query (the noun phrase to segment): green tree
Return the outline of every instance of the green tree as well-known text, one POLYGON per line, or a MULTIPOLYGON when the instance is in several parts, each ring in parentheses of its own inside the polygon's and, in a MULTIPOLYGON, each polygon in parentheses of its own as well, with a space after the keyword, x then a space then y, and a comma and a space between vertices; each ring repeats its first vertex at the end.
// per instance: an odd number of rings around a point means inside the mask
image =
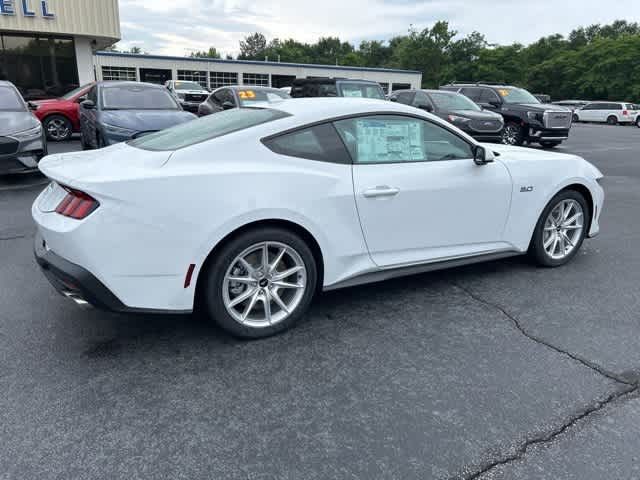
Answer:
POLYGON ((190 57, 193 58, 212 58, 217 59, 221 58, 221 54, 219 53, 215 47, 211 47, 206 51, 197 51, 191 52, 190 57))
POLYGON ((248 60, 264 60, 267 47, 267 41, 265 36, 261 33, 256 32, 245 37, 243 41, 240 42, 240 52, 239 59, 248 60))

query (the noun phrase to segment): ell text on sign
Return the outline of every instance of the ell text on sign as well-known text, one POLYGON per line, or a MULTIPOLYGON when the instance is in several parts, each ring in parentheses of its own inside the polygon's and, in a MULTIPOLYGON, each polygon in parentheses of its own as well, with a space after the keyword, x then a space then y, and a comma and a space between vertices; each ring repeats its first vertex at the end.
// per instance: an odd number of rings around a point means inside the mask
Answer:
POLYGON ((55 14, 50 9, 48 0, 0 0, 0 15, 15 16, 19 12, 26 17, 36 17, 40 13, 43 19, 55 19, 55 14), (39 8, 39 12, 36 12, 36 8, 39 8), (33 6, 38 3, 38 7, 33 6))

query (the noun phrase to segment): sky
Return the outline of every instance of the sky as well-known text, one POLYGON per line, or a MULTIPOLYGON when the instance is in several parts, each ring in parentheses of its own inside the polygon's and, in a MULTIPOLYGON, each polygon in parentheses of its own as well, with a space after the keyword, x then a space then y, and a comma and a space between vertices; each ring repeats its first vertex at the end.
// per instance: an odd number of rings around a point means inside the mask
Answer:
POLYGON ((506 44, 517 42, 528 44, 543 36, 558 33, 565 35, 576 27, 598 23, 609 23, 617 19, 640 22, 640 0, 349 0, 119 0, 122 34, 123 39, 117 46, 121 49, 130 49, 134 45, 151 54, 187 56, 193 51, 206 50, 212 45, 224 54, 238 55, 240 41, 247 35, 256 31, 264 34, 268 38, 291 38, 305 42, 315 42, 320 36, 337 36, 356 45, 362 40, 384 40, 406 33, 410 26, 420 29, 430 26, 437 20, 446 20, 462 36, 475 31, 482 32, 491 43, 506 44))

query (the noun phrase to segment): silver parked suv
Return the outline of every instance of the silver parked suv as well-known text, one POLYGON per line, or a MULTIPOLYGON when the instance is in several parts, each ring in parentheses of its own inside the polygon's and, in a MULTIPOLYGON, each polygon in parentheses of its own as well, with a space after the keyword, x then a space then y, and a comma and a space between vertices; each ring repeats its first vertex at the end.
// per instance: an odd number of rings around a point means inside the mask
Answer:
POLYGON ((175 80, 170 80, 165 83, 165 87, 172 93, 184 110, 196 113, 200 104, 201 103, 206 100, 209 95, 209 91, 201 85, 196 82, 175 80))
POLYGON ((12 83, 5 81, 0 81, 0 174, 15 173, 36 170, 39 160, 47 154, 46 138, 44 130, 40 122, 31 111, 37 108, 34 104, 25 102, 17 89, 12 83))

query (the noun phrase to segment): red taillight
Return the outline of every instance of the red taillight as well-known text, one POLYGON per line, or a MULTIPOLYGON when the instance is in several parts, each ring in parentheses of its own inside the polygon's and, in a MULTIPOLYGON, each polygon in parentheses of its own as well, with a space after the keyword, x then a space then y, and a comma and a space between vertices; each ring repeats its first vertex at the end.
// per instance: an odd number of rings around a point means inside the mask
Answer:
POLYGON ((628 111, 626 110, 624 110, 623 113, 624 116, 627 116, 628 115, 628 111))
POLYGON ((84 219, 99 207, 99 202, 86 193, 66 187, 64 187, 68 193, 55 210, 59 214, 76 219, 84 219))

